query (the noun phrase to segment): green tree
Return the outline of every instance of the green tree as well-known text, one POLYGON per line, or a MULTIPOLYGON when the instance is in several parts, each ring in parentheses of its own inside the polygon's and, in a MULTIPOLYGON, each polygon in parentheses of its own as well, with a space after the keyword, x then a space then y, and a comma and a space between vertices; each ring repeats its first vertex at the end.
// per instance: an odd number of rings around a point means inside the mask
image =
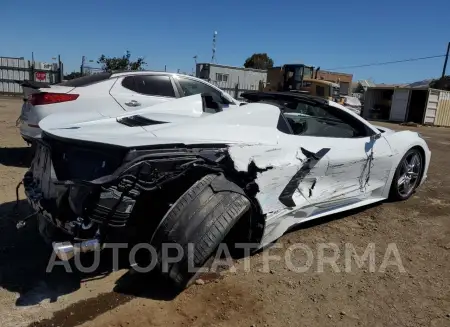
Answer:
POLYGON ((79 72, 74 71, 69 74, 65 75, 64 74, 64 79, 67 80, 69 80, 81 77, 83 75, 79 72))
POLYGON ((267 54, 268 53, 256 53, 251 56, 251 57, 247 58, 244 64, 245 69, 246 68, 263 69, 265 70, 269 68, 273 68, 274 62, 267 54))
POLYGON ((98 60, 97 63, 102 65, 102 69, 105 71, 122 71, 139 70, 143 70, 145 65, 148 64, 144 60, 144 58, 138 58, 134 61, 131 60, 131 53, 127 50, 126 54, 121 57, 106 57, 103 53, 98 60))
POLYGON ((428 85, 432 88, 439 89, 450 91, 450 75, 448 75, 443 78, 434 80, 428 85))

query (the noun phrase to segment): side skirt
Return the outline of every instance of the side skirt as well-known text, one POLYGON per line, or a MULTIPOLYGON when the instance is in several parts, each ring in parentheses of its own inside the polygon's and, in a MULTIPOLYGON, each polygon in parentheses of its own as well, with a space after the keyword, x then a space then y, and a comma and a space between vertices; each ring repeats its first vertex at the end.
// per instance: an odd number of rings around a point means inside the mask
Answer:
POLYGON ((323 207, 315 206, 296 211, 287 209, 282 210, 267 218, 264 234, 259 247, 261 248, 275 241, 283 235, 288 230, 303 223, 326 216, 361 207, 385 200, 385 198, 379 197, 365 199, 349 204, 328 209, 323 207))

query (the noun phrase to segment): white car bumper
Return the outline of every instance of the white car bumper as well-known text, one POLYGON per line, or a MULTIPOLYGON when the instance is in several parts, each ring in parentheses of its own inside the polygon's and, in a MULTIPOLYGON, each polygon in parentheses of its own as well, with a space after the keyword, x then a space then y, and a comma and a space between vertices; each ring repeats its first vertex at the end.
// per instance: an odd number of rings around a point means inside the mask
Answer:
POLYGON ((34 141, 36 139, 41 137, 41 133, 42 131, 37 125, 33 125, 29 124, 26 122, 21 122, 20 129, 20 133, 22 137, 25 141, 30 143, 34 141))

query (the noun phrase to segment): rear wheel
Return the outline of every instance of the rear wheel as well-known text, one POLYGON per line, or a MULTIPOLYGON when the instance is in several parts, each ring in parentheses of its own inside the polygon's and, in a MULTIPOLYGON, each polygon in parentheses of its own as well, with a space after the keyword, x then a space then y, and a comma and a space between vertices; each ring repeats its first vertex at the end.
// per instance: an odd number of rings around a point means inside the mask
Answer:
POLYGON ((182 195, 172 206, 166 214, 157 228, 152 238, 152 244, 158 254, 158 265, 162 274, 167 277, 179 288, 185 288, 194 282, 200 275, 192 268, 192 262, 195 269, 212 263, 212 257, 218 247, 228 233, 240 218, 250 209, 251 203, 242 190, 235 184, 228 180, 222 175, 209 174, 199 180, 182 195), (182 258, 176 262, 163 265, 165 258, 163 258, 163 245, 169 243, 175 243, 180 246, 182 258))
POLYGON ((420 150, 416 148, 413 148, 408 151, 401 160, 396 170, 391 186, 390 194, 389 196, 391 200, 405 200, 409 198, 413 193, 419 184, 422 177, 423 169, 423 156, 420 150))

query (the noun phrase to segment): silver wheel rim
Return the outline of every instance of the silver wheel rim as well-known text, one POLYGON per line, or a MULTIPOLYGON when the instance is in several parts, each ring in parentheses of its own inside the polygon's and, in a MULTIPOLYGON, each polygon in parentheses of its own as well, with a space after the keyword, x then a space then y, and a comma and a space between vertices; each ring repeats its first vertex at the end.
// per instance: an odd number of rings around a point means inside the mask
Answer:
POLYGON ((419 152, 412 152, 406 157, 401 161, 400 166, 399 177, 397 181, 398 189, 400 195, 405 196, 410 195, 416 186, 420 176, 422 160, 419 152))

